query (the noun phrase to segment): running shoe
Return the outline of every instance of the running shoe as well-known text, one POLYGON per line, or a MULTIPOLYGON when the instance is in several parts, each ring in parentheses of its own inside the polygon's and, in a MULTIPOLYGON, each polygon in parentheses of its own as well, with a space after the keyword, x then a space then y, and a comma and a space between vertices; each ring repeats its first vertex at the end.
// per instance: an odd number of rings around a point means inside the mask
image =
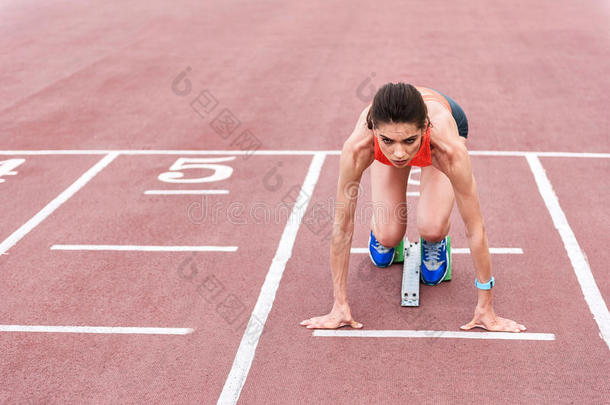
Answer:
POLYGON ((438 242, 428 242, 422 239, 421 238, 422 254, 421 279, 424 284, 431 285, 436 285, 442 282, 447 272, 448 266, 447 237, 438 242))
POLYGON ((380 244, 375 238, 371 229, 369 240, 369 256, 374 264, 378 267, 387 267, 392 264, 394 258, 395 250, 393 247, 386 247, 380 244))

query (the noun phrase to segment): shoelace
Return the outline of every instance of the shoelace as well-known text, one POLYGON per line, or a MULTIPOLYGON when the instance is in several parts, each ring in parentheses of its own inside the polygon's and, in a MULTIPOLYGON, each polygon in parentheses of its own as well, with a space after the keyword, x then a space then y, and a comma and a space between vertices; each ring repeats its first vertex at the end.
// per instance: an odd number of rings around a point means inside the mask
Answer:
POLYGON ((424 243, 427 260, 431 259, 435 261, 440 261, 443 244, 444 241, 440 241, 438 242, 426 242, 424 243))
POLYGON ((378 253, 387 253, 392 249, 391 247, 389 248, 382 245, 378 242, 376 242, 373 246, 378 253))

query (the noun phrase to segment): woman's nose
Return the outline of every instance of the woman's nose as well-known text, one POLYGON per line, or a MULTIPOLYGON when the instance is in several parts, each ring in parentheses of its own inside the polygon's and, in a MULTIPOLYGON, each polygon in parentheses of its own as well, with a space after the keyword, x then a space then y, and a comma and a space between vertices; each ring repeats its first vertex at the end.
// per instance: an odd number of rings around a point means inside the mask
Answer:
POLYGON ((402 160, 405 156, 406 158, 407 154, 406 151, 399 149, 397 149, 394 154, 396 156, 397 160, 402 160))

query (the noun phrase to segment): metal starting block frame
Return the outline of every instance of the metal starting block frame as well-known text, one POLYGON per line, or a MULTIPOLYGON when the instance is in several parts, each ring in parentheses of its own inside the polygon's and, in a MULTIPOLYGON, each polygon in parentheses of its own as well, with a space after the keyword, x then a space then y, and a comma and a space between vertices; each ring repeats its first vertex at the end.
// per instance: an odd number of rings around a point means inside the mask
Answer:
POLYGON ((419 290, 420 282, 421 260, 421 246, 419 241, 410 243, 405 235, 403 244, 404 250, 403 275, 401 293, 401 306, 419 306, 419 290))
MULTIPOLYGON (((403 273, 401 292, 401 306, 419 306, 419 292, 422 254, 421 237, 415 242, 409 242, 405 234, 403 241, 404 254, 403 273)), ((451 273, 452 261, 451 256, 451 239, 448 235, 446 238, 447 244, 448 264, 447 262, 448 269, 443 281, 451 281, 451 273)))

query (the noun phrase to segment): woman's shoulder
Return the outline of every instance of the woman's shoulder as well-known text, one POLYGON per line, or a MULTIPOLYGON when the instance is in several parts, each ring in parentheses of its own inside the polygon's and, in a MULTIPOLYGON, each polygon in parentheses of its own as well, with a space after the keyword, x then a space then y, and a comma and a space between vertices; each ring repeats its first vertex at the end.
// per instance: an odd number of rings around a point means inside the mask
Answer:
POLYGON ((341 153, 348 155, 355 165, 365 168, 369 166, 374 159, 375 154, 374 137, 373 131, 368 128, 367 119, 368 111, 371 105, 369 105, 363 109, 358 119, 354 129, 350 136, 345 140, 341 153))
POLYGON ((439 110, 439 106, 443 110, 451 114, 451 107, 448 101, 442 94, 435 90, 431 88, 423 87, 419 87, 415 86, 422 96, 423 99, 429 109, 439 110))

